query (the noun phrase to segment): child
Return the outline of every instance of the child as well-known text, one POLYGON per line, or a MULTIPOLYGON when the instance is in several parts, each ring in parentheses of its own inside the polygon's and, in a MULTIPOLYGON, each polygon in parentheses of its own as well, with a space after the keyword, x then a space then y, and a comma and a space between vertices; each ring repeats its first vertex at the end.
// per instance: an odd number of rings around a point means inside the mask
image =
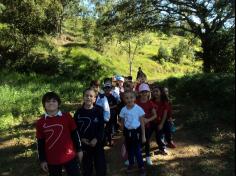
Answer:
POLYGON ((73 119, 69 113, 62 113, 59 109, 61 102, 60 97, 56 93, 52 92, 48 92, 43 96, 42 101, 43 106, 45 110, 45 114, 37 121, 36 126, 36 134, 38 146, 38 151, 39 159, 41 163, 41 167, 44 171, 49 173, 49 176, 57 176, 62 175, 62 167, 64 167, 68 175, 69 176, 79 176, 79 167, 77 161, 77 156, 81 162, 83 155, 79 134, 75 123, 73 119))
POLYGON ((84 98, 84 103, 82 107, 83 108, 78 109, 75 114, 74 117, 79 131, 81 135, 81 139, 83 146, 84 155, 83 162, 83 176, 92 176, 93 168, 93 164, 94 166, 96 171, 96 175, 99 176, 105 176, 106 174, 106 164, 104 151, 103 144, 104 126, 104 122, 102 108, 98 106, 94 106, 94 104, 96 100, 96 92, 92 89, 91 88, 84 91, 83 100, 84 98))
POLYGON ((172 148, 176 148, 176 144, 174 143, 172 138, 172 134, 175 130, 173 117, 172 110, 172 105, 169 99, 169 90, 166 86, 164 89, 164 94, 165 92, 167 99, 168 97, 168 108, 167 119, 165 123, 164 134, 165 139, 167 143, 167 147, 172 148))
POLYGON ((156 111, 154 105, 150 100, 150 89, 148 85, 149 84, 141 84, 139 87, 139 91, 140 97, 137 101, 137 105, 138 105, 143 108, 143 109, 145 113, 145 119, 146 127, 145 125, 146 133, 146 141, 147 139, 145 146, 146 155, 146 159, 147 165, 153 165, 152 163, 150 151, 150 143, 151 137, 153 132, 156 131, 157 125, 154 123, 152 122, 157 118, 156 111))
POLYGON ((111 92, 112 90, 112 86, 111 82, 107 82, 104 86, 105 96, 107 97, 110 108, 110 111, 111 117, 109 121, 106 126, 105 133, 106 133, 105 136, 106 136, 105 143, 108 142, 109 144, 109 146, 113 146, 112 136, 113 130, 113 128, 114 130, 117 124, 117 103, 118 103, 116 99, 112 94, 111 92))
POLYGON ((100 93, 99 94, 100 88, 100 84, 98 80, 93 80, 92 82, 91 80, 90 87, 92 90, 93 88, 96 94, 96 102, 95 100, 96 104, 95 102, 96 105, 101 107, 103 110, 103 114, 104 120, 105 122, 109 122, 110 118, 110 110, 108 101, 105 95, 100 93))
POLYGON ((141 140, 144 144, 146 142, 145 131, 145 126, 143 118, 144 118, 145 113, 142 108, 138 106, 135 102, 136 97, 134 92, 125 92, 124 94, 126 105, 121 111, 120 114, 120 118, 122 119, 122 123, 124 126, 124 133, 126 145, 128 153, 129 165, 127 172, 131 171, 134 165, 134 158, 135 156, 141 173, 143 174, 145 172, 144 169, 144 164, 142 155, 141 150, 141 140))
POLYGON ((141 73, 139 76, 138 81, 137 79, 137 83, 135 87, 135 90, 138 94, 139 90, 139 86, 144 83, 146 83, 147 79, 147 77, 145 73, 141 73))
POLYGON ((163 138, 164 133, 165 129, 167 126, 167 120, 169 108, 168 101, 168 99, 165 93, 164 94, 164 89, 159 87, 155 87, 152 92, 152 96, 153 100, 152 100, 155 106, 157 113, 158 132, 157 139, 157 141, 159 150, 163 155, 167 155, 166 147, 164 141, 162 140, 163 138))
MULTIPOLYGON (((134 86, 132 82, 131 81, 127 81, 125 82, 124 83, 124 91, 127 92, 132 92, 134 88, 134 86)), ((121 93, 120 96, 121 96, 121 100, 119 104, 118 105, 118 114, 120 114, 120 113, 123 107, 124 108, 126 106, 124 93, 121 93)), ((123 157, 124 161, 124 164, 127 166, 129 166, 129 162, 128 157, 123 157)), ((124 143, 123 145, 123 151, 124 151, 125 151, 126 147, 124 143)), ((119 119, 121 119, 120 117, 119 119)), ((125 152, 122 152, 124 153, 125 153, 125 152)), ((124 156, 126 156, 125 154, 124 156)))

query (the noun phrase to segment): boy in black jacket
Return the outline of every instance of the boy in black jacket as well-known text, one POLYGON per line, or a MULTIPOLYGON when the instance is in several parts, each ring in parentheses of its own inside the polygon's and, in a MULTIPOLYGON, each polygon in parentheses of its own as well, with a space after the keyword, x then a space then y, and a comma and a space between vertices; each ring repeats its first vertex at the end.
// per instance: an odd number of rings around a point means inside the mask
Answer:
POLYGON ((105 176, 106 174, 106 164, 104 150, 103 146, 104 126, 103 112, 102 108, 95 106, 94 105, 94 104, 96 100, 96 94, 94 90, 92 89, 87 89, 84 93, 84 102, 83 107, 77 110, 75 114, 75 118, 78 129, 81 136, 81 140, 83 145, 84 156, 83 161, 83 176, 92 176, 93 168, 93 164, 94 166, 96 171, 96 175, 99 176, 105 176))

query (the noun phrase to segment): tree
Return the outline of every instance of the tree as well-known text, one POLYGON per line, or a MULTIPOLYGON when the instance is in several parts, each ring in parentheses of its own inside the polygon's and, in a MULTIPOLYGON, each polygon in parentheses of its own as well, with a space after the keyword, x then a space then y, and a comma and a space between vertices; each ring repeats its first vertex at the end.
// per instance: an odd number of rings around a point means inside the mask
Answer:
MULTIPOLYGON (((151 1, 143 0, 129 0, 131 1, 121 0, 119 4, 111 11, 105 14, 103 18, 103 24, 110 28, 110 26, 115 26, 117 27, 124 26, 123 30, 119 31, 121 33, 127 29, 131 30, 140 31, 151 29, 158 30, 179 29, 186 31, 193 34, 200 39, 202 43, 201 46, 203 50, 201 57, 203 60, 205 72, 212 72, 216 71, 215 64, 220 57, 215 53, 215 45, 220 46, 219 40, 215 40, 215 38, 224 38, 221 31, 232 31, 235 27, 235 14, 234 1, 230 0, 149 0, 151 1), (129 14, 128 18, 123 15, 128 13, 129 14)), ((228 43, 232 43, 234 36, 226 39, 228 43)), ((226 46, 221 46, 219 51, 224 51, 226 46)))
POLYGON ((143 33, 139 34, 126 33, 126 34, 119 36, 120 43, 121 49, 125 51, 128 55, 129 69, 130 77, 132 74, 133 69, 133 65, 135 58, 135 57, 140 49, 146 44, 149 42, 150 42, 150 40, 149 36, 143 33))

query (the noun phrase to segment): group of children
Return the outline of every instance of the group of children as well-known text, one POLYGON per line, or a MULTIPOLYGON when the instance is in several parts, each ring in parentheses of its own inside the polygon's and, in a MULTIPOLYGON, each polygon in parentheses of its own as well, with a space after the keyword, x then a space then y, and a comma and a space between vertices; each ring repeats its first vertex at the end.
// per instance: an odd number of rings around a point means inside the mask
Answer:
POLYGON ((38 148, 38 152, 41 168, 51 176, 62 176, 62 168, 64 168, 69 176, 80 176, 80 166, 82 166, 82 176, 92 176, 94 169, 97 176, 106 176, 106 162, 104 148, 105 144, 113 147, 114 143, 112 139, 114 134, 122 129, 124 136, 124 148, 127 153, 126 163, 128 167, 127 172, 132 172, 136 160, 141 174, 145 174, 144 162, 141 149, 145 148, 147 166, 152 164, 150 149, 150 144, 152 135, 155 131, 156 139, 160 153, 166 155, 166 147, 174 148, 176 147, 172 139, 172 134, 174 130, 172 115, 171 103, 168 98, 168 89, 155 86, 151 90, 149 86, 146 82, 146 75, 141 72, 137 78, 138 83, 134 86, 131 77, 126 78, 119 76, 112 78, 106 78, 103 83, 102 92, 100 89, 100 85, 99 81, 91 81, 90 87, 83 92, 83 105, 75 111, 74 118, 68 113, 64 113, 60 111, 61 99, 55 92, 49 92, 44 95, 42 99, 42 103, 46 113, 36 122, 36 133, 38 148))

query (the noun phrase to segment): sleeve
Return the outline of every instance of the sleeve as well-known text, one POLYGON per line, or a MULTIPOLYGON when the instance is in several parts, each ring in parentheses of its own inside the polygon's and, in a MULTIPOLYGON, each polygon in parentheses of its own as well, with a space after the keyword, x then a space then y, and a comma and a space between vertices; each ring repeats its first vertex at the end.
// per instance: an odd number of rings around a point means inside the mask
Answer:
POLYGON ((40 162, 45 162, 46 160, 45 145, 45 139, 37 139, 37 146, 38 154, 38 158, 40 162))
POLYGON ((39 120, 38 122, 37 120, 36 125, 36 138, 39 139, 44 139, 45 138, 42 128, 42 126, 39 120))
POLYGON ((41 123, 38 121, 36 124, 36 134, 37 142, 38 158, 40 162, 42 162, 46 161, 45 145, 45 138, 41 127, 41 123))
POLYGON ((82 146, 79 134, 77 129, 75 129, 75 130, 71 132, 71 137, 77 152, 83 151, 82 150, 82 146))
POLYGON ((103 113, 104 121, 108 122, 110 119, 110 109, 108 101, 106 97, 104 97, 103 100, 103 111, 104 109, 103 113))
POLYGON ((97 129, 96 138, 98 141, 98 143, 102 144, 104 135, 104 124, 103 111, 101 109, 97 108, 96 114, 97 112, 99 119, 99 123, 97 125, 97 129))
POLYGON ((138 113, 140 118, 144 116, 145 114, 144 110, 140 107, 138 109, 138 113))

